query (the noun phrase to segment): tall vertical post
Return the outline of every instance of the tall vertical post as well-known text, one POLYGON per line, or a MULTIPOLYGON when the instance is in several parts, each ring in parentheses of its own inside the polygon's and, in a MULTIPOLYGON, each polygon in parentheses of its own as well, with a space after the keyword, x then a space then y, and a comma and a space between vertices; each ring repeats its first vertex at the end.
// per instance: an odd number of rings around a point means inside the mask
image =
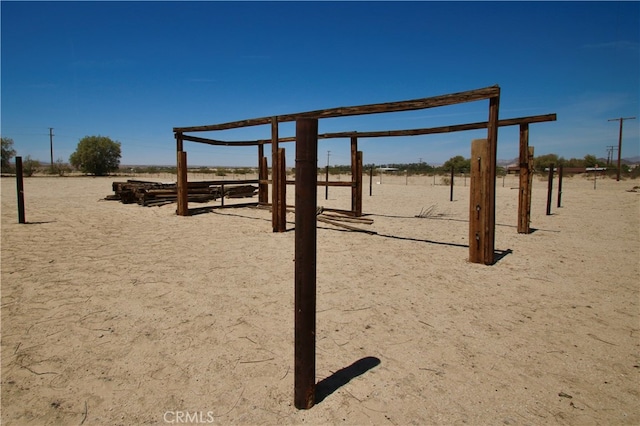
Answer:
POLYGON ((618 149, 617 170, 616 181, 620 181, 621 171, 621 151, 622 143, 623 123, 624 119, 620 117, 619 122, 619 134, 618 149))
POLYGON ((316 220, 317 198, 317 143, 318 119, 297 119, 296 124, 295 232, 295 283, 294 384, 294 404, 297 409, 309 409, 315 404, 315 361, 316 303, 316 245, 317 233, 316 220))
POLYGON ((272 147, 272 224, 273 232, 278 232, 278 228, 279 220, 278 216, 279 212, 278 205, 280 198, 279 190, 280 186, 280 180, 278 162, 278 151, 279 133, 277 117, 272 117, 271 125, 272 133, 272 139, 271 143, 272 147))
POLYGON ((530 214, 531 192, 529 174, 530 176, 531 168, 529 162, 529 125, 525 123, 520 125, 519 154, 519 187, 518 210, 518 219, 517 232, 526 234, 530 233, 530 214))
POLYGON ((350 140, 351 176, 351 209, 352 213, 356 214, 357 206, 356 208, 357 203, 358 191, 357 185, 358 165, 358 153, 357 149, 358 141, 357 137, 352 136, 350 140))
POLYGON ((25 215, 24 195, 23 176, 23 172, 22 157, 18 155, 15 159, 16 174, 17 196, 18 218, 18 223, 22 224, 26 224, 25 215))
POLYGON ((617 172, 617 176, 616 180, 620 182, 621 170, 621 155, 622 141, 623 125, 623 121, 626 120, 632 120, 637 118, 635 117, 629 117, 625 118, 621 117, 620 118, 607 120, 610 121, 619 121, 619 132, 618 149, 617 172))
POLYGON ((187 154, 183 150, 183 144, 182 133, 177 133, 175 134, 177 146, 177 215, 184 216, 189 216, 188 205, 188 189, 187 166, 187 154))
POLYGON ((547 198, 546 215, 551 215, 552 192, 553 187, 554 169, 554 164, 551 164, 549 168, 548 181, 548 191, 547 198))
POLYGON ((498 136, 499 106, 500 95, 489 99, 489 111, 487 135, 488 149, 488 165, 487 174, 483 182, 486 191, 484 195, 487 212, 484 225, 486 238, 484 246, 484 263, 489 265, 494 263, 495 233, 495 213, 496 175, 497 151, 498 136))
POLYGON ((50 144, 50 158, 51 164, 50 162, 51 167, 51 171, 53 171, 54 165, 53 145, 53 128, 49 128, 50 144))
POLYGON ((558 179, 558 183, 557 204, 557 208, 561 208, 562 187, 563 181, 563 165, 559 165, 558 179))
POLYGON ((358 150, 357 155, 357 162, 355 188, 356 192, 355 197, 355 217, 362 217, 362 199, 363 181, 362 177, 363 173, 363 152, 358 150))
POLYGON ((373 175, 373 171, 374 167, 373 164, 370 168, 370 172, 369 174, 370 180, 369 178, 370 188, 369 195, 372 196, 372 189, 373 175))
POLYGON ((278 202, 278 215, 277 232, 286 232, 286 165, 285 148, 278 148, 278 173, 279 177, 278 190, 279 195, 278 202))
POLYGON ((268 171, 267 160, 264 156, 264 145, 260 144, 258 147, 258 172, 259 188, 258 193, 259 203, 268 203, 268 183, 264 182, 268 180, 268 171))
POLYGON ((329 165, 327 165, 325 171, 325 183, 326 181, 325 190, 325 200, 328 200, 328 195, 329 189, 328 191, 329 185, 328 186, 329 178, 329 165))
POLYGON ((450 199, 451 203, 453 201, 454 185, 454 166, 451 167, 450 178, 450 199))
POLYGON ((488 162, 489 152, 488 141, 485 139, 472 140, 471 148, 470 177, 470 196, 469 219, 469 262, 476 263, 486 263, 485 254, 485 248, 488 237, 486 233, 485 225, 487 213, 485 193, 486 189, 485 184, 489 166, 488 162))

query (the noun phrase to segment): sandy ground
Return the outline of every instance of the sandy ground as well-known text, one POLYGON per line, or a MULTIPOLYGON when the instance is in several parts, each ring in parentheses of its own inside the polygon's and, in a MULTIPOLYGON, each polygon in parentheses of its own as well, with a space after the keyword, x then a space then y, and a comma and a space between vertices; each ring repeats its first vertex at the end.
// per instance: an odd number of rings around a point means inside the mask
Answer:
MULTIPOLYGON (((377 235, 341 231, 321 223, 318 230, 317 295, 317 381, 322 383, 323 397, 311 410, 297 410, 293 404, 294 215, 288 215, 290 233, 272 234, 269 211, 247 208, 222 210, 190 217, 175 216, 175 205, 148 208, 100 199, 112 193, 111 183, 122 178, 29 178, 25 179, 26 224, 17 224, 15 179, 2 177, 1 351, 2 423, 8 425, 115 425, 201 423, 218 424, 531 424, 640 424, 640 192, 627 192, 640 182, 605 179, 596 182, 579 176, 564 179, 562 208, 556 208, 556 187, 551 216, 546 215, 547 182, 534 179, 531 235, 517 234, 517 182, 513 175, 497 182, 496 249, 507 254, 492 266, 468 263, 468 189, 460 178, 450 203, 449 188, 429 178, 384 177, 369 196, 368 179, 362 207, 377 235), (429 218, 414 217, 429 208, 429 218)), ((320 188, 318 205, 349 209, 350 191, 331 187, 328 201, 320 188)), ((287 194, 293 203, 293 186, 287 194)))

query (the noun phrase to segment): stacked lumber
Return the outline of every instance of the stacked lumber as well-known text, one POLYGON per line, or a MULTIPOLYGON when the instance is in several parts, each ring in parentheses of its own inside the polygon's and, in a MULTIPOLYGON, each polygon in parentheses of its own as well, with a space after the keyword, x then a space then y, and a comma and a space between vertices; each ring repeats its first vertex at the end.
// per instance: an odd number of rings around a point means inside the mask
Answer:
MULTIPOLYGON (((107 200, 116 200, 126 204, 135 203, 144 206, 159 206, 172 203, 177 202, 177 183, 164 183, 134 180, 128 180, 125 182, 112 182, 112 188, 115 193, 104 198, 107 200)), ((188 182, 187 186, 188 196, 188 202, 193 202, 204 203, 216 200, 223 197, 234 198, 252 197, 256 194, 258 188, 251 185, 216 185, 214 181, 201 181, 197 182, 188 182)))

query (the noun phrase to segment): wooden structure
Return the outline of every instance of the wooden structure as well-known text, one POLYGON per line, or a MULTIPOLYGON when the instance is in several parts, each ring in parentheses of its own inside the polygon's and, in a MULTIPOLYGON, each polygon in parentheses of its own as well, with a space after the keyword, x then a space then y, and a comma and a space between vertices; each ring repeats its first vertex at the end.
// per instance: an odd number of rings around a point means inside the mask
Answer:
MULTIPOLYGON (((164 183, 135 180, 130 179, 125 182, 113 182, 112 187, 114 194, 108 196, 104 199, 120 201, 124 204, 136 203, 142 206, 160 206, 177 202, 178 194, 177 183, 164 183)), ((220 199, 222 203, 220 207, 224 207, 224 198, 245 198, 255 196, 258 188, 249 184, 257 181, 251 180, 217 180, 215 181, 200 181, 187 183, 188 202, 206 203, 210 201, 220 199)), ((234 207, 256 205, 256 203, 234 204, 234 207)))
POLYGON ((294 401, 297 408, 306 409, 314 406, 315 388, 315 318, 317 185, 351 186, 352 192, 352 215, 362 216, 362 152, 357 149, 358 138, 421 135, 487 128, 487 138, 480 144, 474 143, 473 153, 478 156, 478 171, 472 191, 470 210, 470 261, 489 265, 494 263, 495 219, 495 191, 498 126, 515 125, 528 126, 529 123, 555 120, 555 114, 507 120, 498 120, 500 87, 493 86, 464 92, 404 101, 335 108, 201 126, 173 128, 177 144, 179 202, 178 215, 188 215, 186 153, 183 146, 184 141, 218 145, 258 146, 260 202, 267 203, 267 186, 272 183, 272 223, 274 232, 285 232, 286 198, 286 182, 284 159, 284 149, 279 147, 279 143, 296 141, 296 161, 295 198, 296 202, 295 291, 295 348, 294 401), (478 101, 488 101, 488 121, 436 128, 367 132, 349 132, 318 134, 318 119, 419 110, 478 101), (350 138, 352 182, 317 182, 317 140, 327 138, 350 138), (258 125, 271 125, 271 139, 230 142, 193 136, 186 133, 219 131, 258 125), (279 134, 279 123, 296 121, 296 136, 281 138, 279 134), (272 180, 268 180, 263 146, 270 143, 272 150, 272 180))

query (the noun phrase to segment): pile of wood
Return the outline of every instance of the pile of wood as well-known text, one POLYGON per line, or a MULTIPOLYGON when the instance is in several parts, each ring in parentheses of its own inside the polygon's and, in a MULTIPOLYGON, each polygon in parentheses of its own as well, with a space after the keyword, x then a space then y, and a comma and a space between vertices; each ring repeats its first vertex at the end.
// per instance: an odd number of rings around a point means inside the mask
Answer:
MULTIPOLYGON (((128 180, 125 182, 112 182, 112 188, 115 193, 104 198, 107 200, 116 200, 126 204, 132 203, 136 203, 143 206, 159 206, 172 203, 177 202, 177 183, 164 183, 135 180, 128 180)), ((200 181, 198 182, 188 182, 187 186, 189 202, 205 203, 210 201, 214 201, 222 197, 235 198, 253 197, 257 192, 257 187, 250 185, 216 185, 216 181, 200 181)))

